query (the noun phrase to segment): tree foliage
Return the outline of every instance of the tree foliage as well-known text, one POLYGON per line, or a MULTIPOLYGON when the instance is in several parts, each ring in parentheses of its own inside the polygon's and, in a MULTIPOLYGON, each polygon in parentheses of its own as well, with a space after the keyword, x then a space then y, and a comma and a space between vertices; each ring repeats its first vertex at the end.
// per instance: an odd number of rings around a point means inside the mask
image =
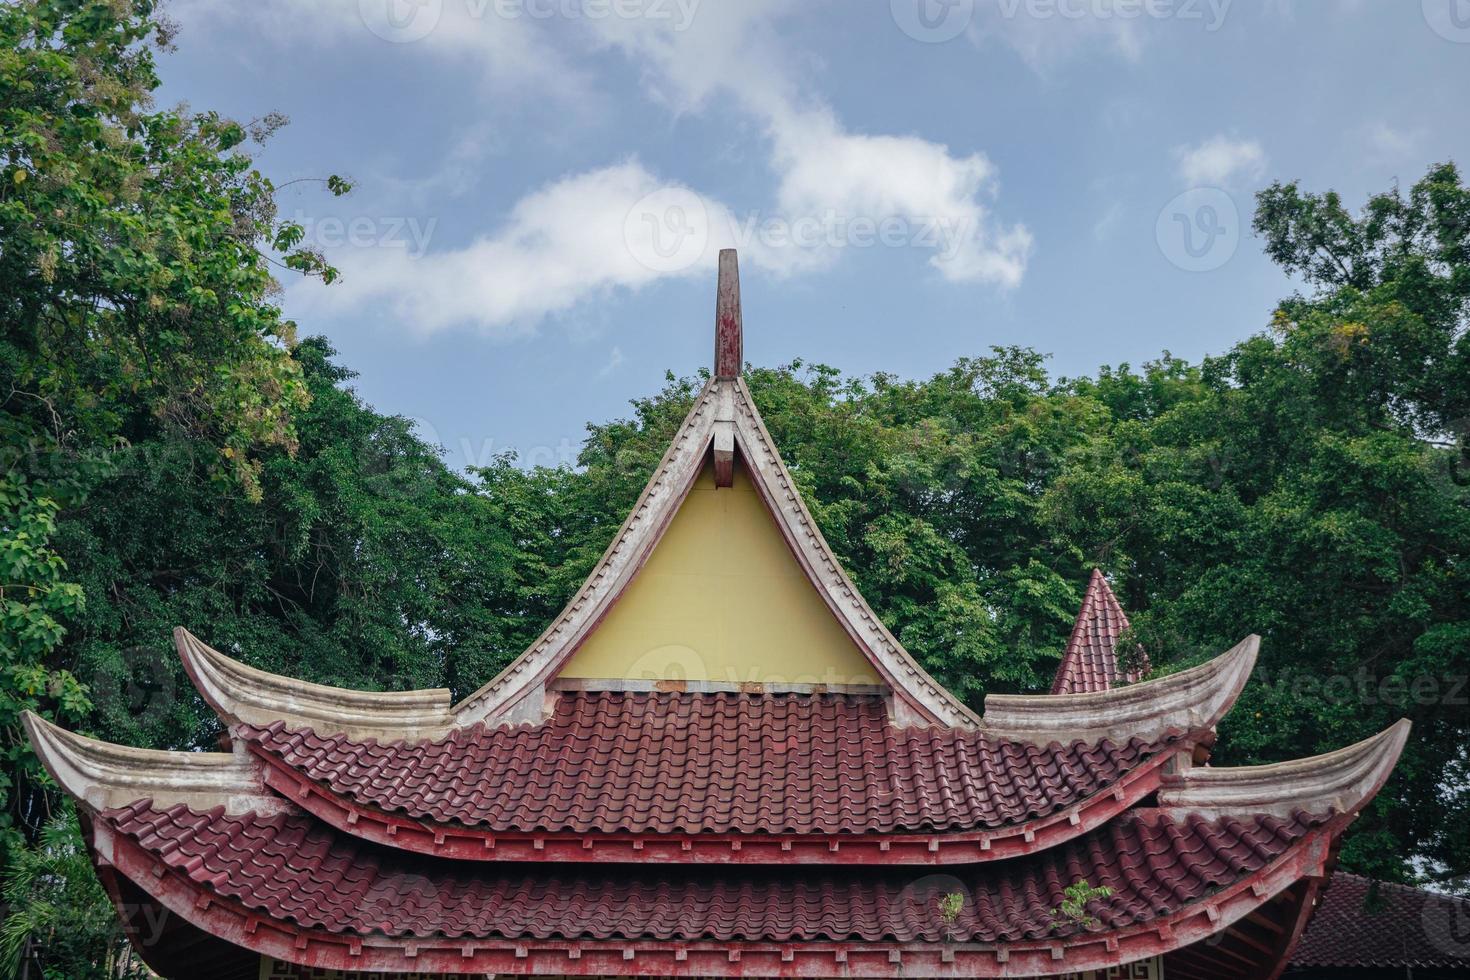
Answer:
POLYGON ((121 942, 121 927, 111 902, 93 872, 91 858, 73 814, 65 814, 45 825, 34 848, 17 852, 4 874, 3 897, 9 911, 0 927, 0 970, 8 977, 31 977, 41 980, 138 980, 153 976, 129 947, 121 942))
MULTIPOLYGON (((265 458, 295 453, 292 413, 305 407, 308 392, 290 348, 294 329, 274 304, 271 265, 329 280, 336 273, 302 243, 299 226, 275 220, 272 183, 253 167, 245 146, 284 121, 274 115, 246 125, 212 114, 154 108, 154 45, 169 43, 170 26, 155 16, 152 0, 22 0, 0 5, 0 566, 0 729, 5 735, 0 791, 0 861, 20 860, 17 848, 52 819, 52 802, 18 728, 19 711, 29 709, 72 725, 87 718, 95 691, 64 639, 116 597, 90 595, 76 577, 102 555, 89 555, 69 570, 61 539, 73 533, 97 489, 116 485, 120 471, 137 466, 143 446, 158 460, 161 446, 186 453, 219 492, 258 502, 265 458)), ((56 975, 83 975, 81 962, 44 963, 56 975)), ((350 185, 332 177, 328 190, 345 194, 350 185)))

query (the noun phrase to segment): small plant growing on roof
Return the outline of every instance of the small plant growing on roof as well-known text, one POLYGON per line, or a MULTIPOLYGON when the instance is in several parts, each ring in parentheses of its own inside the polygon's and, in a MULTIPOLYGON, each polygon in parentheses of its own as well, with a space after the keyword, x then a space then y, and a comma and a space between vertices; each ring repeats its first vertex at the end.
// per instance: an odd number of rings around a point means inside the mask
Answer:
POLYGON ((1129 683, 1127 679, 1132 674, 1146 675, 1148 663, 1144 648, 1135 629, 1131 626, 1120 634, 1113 651, 1117 658, 1119 675, 1118 682, 1121 686, 1129 683))
POLYGON ((1104 886, 1094 888, 1086 879, 1080 879, 1064 889, 1064 896, 1060 906, 1050 911, 1053 929, 1060 929, 1069 926, 1085 929, 1095 926, 1098 922, 1097 918, 1089 913, 1087 907, 1092 901, 1111 897, 1114 893, 1112 887, 1104 886))
POLYGON ((945 941, 951 941, 953 927, 965 904, 965 899, 963 894, 959 892, 951 892, 940 897, 938 901, 939 914, 945 923, 945 941))

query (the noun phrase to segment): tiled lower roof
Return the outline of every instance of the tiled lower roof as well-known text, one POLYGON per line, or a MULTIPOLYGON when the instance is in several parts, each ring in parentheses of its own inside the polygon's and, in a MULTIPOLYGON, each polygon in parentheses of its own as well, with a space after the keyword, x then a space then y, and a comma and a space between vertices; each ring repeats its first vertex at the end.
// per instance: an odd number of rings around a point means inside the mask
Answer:
POLYGON ((1379 882, 1351 874, 1335 873, 1291 961, 1294 968, 1470 968, 1470 899, 1444 895, 1401 885, 1379 882), (1376 883, 1378 894, 1369 897, 1376 883))
POLYGON ((379 744, 284 727, 237 726, 237 734, 315 783, 365 806, 434 823, 450 822, 504 832, 535 831, 692 833, 701 832, 829 834, 993 828, 1055 813, 1104 790, 1184 735, 1174 731, 1155 741, 1040 746, 997 738, 983 731, 894 728, 881 697, 849 695, 611 692, 564 692, 546 723, 511 727, 469 726, 435 742, 379 744))
POLYGON ((959 890, 967 898, 949 936, 961 942, 998 942, 1066 935, 1080 929, 1077 923, 1052 918, 1066 887, 1079 879, 1115 889, 1112 897, 1091 903, 1095 929, 1114 929, 1166 916, 1267 866, 1322 820, 1305 816, 1177 820, 1163 811, 1138 809, 1065 846, 961 876, 829 867, 716 869, 675 865, 626 867, 465 865, 378 847, 332 831, 303 814, 199 813, 181 804, 161 811, 144 801, 101 813, 99 818, 215 898, 236 902, 263 916, 333 933, 428 938, 586 939, 939 941, 946 931, 934 908, 939 897, 959 890))

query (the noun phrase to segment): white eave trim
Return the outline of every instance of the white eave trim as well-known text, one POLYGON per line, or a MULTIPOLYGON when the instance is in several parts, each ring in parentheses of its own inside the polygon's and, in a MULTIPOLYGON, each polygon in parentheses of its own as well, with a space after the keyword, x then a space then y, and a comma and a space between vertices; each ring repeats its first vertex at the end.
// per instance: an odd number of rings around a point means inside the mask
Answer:
POLYGON ((175 630, 176 647, 194 686, 227 725, 244 723, 266 728, 279 720, 291 728, 309 728, 322 735, 344 734, 356 740, 371 739, 383 741, 431 739, 441 737, 454 727, 449 689, 437 689, 392 693, 365 692, 309 683, 276 675, 244 664, 222 654, 181 627, 175 630))
POLYGON ((983 727, 999 737, 1042 744, 1080 742, 1094 743, 1106 738, 1119 745, 1136 736, 1150 741, 1171 729, 1192 733, 1214 728, 1233 706, 1253 670, 1259 651, 1260 636, 1251 635, 1222 655, 1202 665, 1172 675, 1104 691, 1057 695, 991 695, 986 697, 983 727))
POLYGON ((242 754, 162 751, 135 749, 76 735, 26 710, 22 719, 36 754, 63 790, 85 805, 99 811, 148 799, 161 809, 183 803, 200 812, 221 806, 233 814, 250 811, 270 814, 293 808, 263 785, 258 763, 242 754))
POLYGON ((1195 767, 1174 775, 1159 792, 1158 805, 1177 814, 1202 816, 1212 820, 1222 816, 1266 813, 1286 818, 1299 811, 1314 814, 1355 814, 1380 791, 1398 761, 1411 729, 1411 723, 1405 718, 1379 734, 1354 745, 1327 754, 1268 765, 1231 768, 1195 767))

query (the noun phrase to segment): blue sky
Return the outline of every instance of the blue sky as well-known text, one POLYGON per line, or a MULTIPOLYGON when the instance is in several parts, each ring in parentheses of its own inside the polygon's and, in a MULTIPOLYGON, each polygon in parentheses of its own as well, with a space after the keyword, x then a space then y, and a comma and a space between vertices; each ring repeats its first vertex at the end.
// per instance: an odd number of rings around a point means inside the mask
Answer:
POLYGON ((666 369, 688 374, 711 361, 714 253, 727 244, 741 249, 747 360, 769 366, 799 357, 856 372, 925 376, 996 344, 1025 344, 1051 355, 1054 373, 1073 375, 1170 352, 1196 360, 1260 329, 1292 284, 1264 258, 1248 227, 1253 192, 1276 178, 1339 191, 1354 205, 1396 180, 1408 186, 1435 160, 1470 161, 1470 0, 1317 0, 251 0, 174 0, 169 12, 183 27, 177 52, 165 57, 163 98, 248 119, 279 110, 292 120, 257 157, 275 180, 346 173, 358 189, 339 200, 306 183, 283 190, 280 205, 346 274, 340 285, 290 284, 282 302, 305 334, 326 334, 358 373, 357 390, 378 409, 415 418, 457 466, 514 448, 529 462, 570 462, 587 422, 626 414, 627 399, 655 391, 666 369))

